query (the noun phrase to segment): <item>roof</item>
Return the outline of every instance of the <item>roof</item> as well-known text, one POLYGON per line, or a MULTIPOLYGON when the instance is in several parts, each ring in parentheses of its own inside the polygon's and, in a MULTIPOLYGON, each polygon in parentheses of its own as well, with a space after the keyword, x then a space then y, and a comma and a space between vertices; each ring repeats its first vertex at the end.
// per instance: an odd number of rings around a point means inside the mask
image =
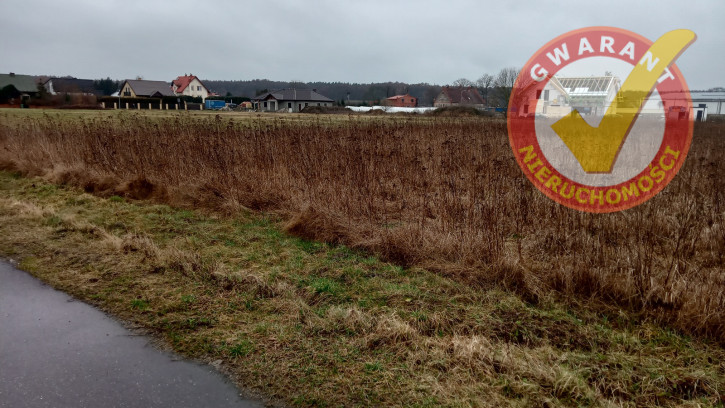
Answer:
POLYGON ((568 94, 572 96, 607 96, 612 86, 619 82, 619 79, 613 76, 592 76, 590 77, 555 77, 568 94))
POLYGON ((568 95, 567 88, 566 90, 557 78, 552 76, 549 79, 547 86, 552 87, 558 90, 561 94, 569 96, 568 95))
POLYGON ((725 92, 721 91, 691 91, 690 94, 692 100, 705 101, 725 101, 725 92))
POLYGON ((391 97, 385 98, 388 100, 393 100, 405 98, 413 98, 413 97, 407 94, 403 95, 396 95, 391 97))
POLYGON ((441 92, 447 96, 451 103, 470 105, 483 104, 485 103, 483 99, 476 88, 472 87, 451 87, 447 86, 442 88, 441 92))
POLYGON ((95 89, 93 80, 72 78, 51 78, 46 82, 51 82, 53 87, 53 91, 57 93, 80 93, 99 94, 99 91, 95 89))
POLYGON ((175 84, 177 88, 174 92, 182 93, 189 85, 194 79, 198 80, 205 89, 206 87, 199 78, 193 75, 187 75, 183 76, 179 76, 174 80, 172 82, 172 89, 175 84))
POLYGON ((304 89, 288 88, 262 94, 252 99, 255 100, 263 100, 274 99, 278 100, 301 101, 324 102, 334 102, 333 100, 320 94, 313 89, 304 89))
POLYGON ((121 90, 127 82, 130 85, 134 92, 138 96, 151 96, 157 93, 163 96, 175 96, 171 89, 170 84, 164 81, 135 80, 129 80, 125 80, 121 87, 121 90))
POLYGON ((8 74, 0 74, 0 89, 12 84, 19 92, 33 93, 38 92, 37 84, 35 80, 32 76, 26 75, 19 75, 12 73, 8 74))

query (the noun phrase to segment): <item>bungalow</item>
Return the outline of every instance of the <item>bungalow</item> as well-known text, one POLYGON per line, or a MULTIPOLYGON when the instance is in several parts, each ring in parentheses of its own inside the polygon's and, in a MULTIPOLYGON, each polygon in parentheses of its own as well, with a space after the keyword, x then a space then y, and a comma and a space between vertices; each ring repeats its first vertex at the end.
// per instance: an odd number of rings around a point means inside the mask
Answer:
POLYGON ((89 79, 65 78, 49 78, 43 85, 49 94, 53 95, 62 94, 90 94, 101 95, 101 92, 95 89, 94 81, 89 79))
POLYGON ((174 80, 172 82, 172 90, 174 94, 178 96, 180 95, 194 97, 199 97, 205 100, 210 94, 209 90, 206 87, 196 76, 189 74, 190 75, 179 76, 174 80))
POLYGON ((122 84, 120 94, 121 97, 152 97, 175 96, 169 84, 163 81, 135 80, 125 80, 122 84))
POLYGON ((434 100, 434 107, 467 106, 482 109, 485 107, 485 102, 475 87, 453 87, 445 86, 434 100))
POLYGON ((320 94, 314 89, 301 89, 289 88, 266 93, 253 98, 252 101, 255 110, 264 111, 274 111, 299 112, 308 106, 332 106, 335 101, 320 94))
POLYGON ((413 97, 408 94, 403 95, 397 95, 387 98, 383 101, 383 105, 387 106, 400 107, 417 107, 417 98, 413 97))

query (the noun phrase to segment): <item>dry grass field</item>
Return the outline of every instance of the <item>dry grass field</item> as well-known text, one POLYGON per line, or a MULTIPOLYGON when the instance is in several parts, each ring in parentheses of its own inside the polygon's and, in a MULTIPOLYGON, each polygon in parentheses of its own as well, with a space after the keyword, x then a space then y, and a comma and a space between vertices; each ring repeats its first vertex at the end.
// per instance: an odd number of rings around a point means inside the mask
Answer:
POLYGON ((552 203, 529 184, 518 169, 507 142, 505 122, 490 119, 393 117, 374 120, 364 117, 267 117, 263 120, 205 115, 148 116, 134 112, 120 116, 77 118, 50 114, 14 120, 4 113, 0 133, 2 167, 82 187, 91 192, 157 199, 163 202, 234 211, 239 208, 280 212, 288 221, 287 230, 302 237, 367 249, 401 265, 415 265, 457 276, 475 285, 504 284, 532 300, 550 291, 648 312, 676 328, 725 340, 725 274, 725 184, 724 171, 725 141, 722 124, 698 124, 691 153, 676 180, 658 197, 633 210, 607 215, 583 214, 552 203))
MULTIPOLYGON (((691 151, 677 178, 657 197, 634 209, 612 214, 585 214, 554 204, 531 186, 519 169, 508 144, 505 121, 492 118, 341 115, 149 115, 135 112, 51 113, 0 111, 0 167, 7 171, 81 189, 113 200, 140 199, 184 209, 202 209, 223 217, 267 213, 305 248, 317 241, 374 254, 390 264, 362 267, 366 258, 357 258, 353 267, 372 271, 410 289, 383 291, 393 302, 387 306, 359 299, 346 286, 360 283, 340 266, 314 264, 312 279, 287 271, 289 283, 274 274, 227 274, 220 285, 257 285, 255 290, 284 303, 275 306, 282 317, 301 312, 296 302, 312 307, 302 319, 310 337, 342 331, 363 336, 368 351, 390 346, 405 356, 406 371, 388 371, 391 361, 369 360, 363 371, 390 385, 414 375, 410 364, 419 360, 421 373, 430 376, 439 357, 441 370, 454 370, 466 387, 457 389, 434 380, 440 389, 415 390, 414 380, 405 396, 439 395, 436 405, 458 405, 476 393, 476 377, 502 400, 573 405, 623 404, 628 405, 670 405, 692 400, 715 405, 721 402, 723 367, 719 359, 703 363, 722 352, 719 346, 694 345, 677 331, 707 342, 725 343, 725 177, 725 124, 697 124, 691 151), (658 371, 667 379, 684 375, 686 365, 676 353, 706 347, 696 362, 703 371, 674 388, 655 379, 658 371), (642 345, 628 336, 634 323, 654 359, 673 359, 661 366, 633 358, 642 345), (517 329, 498 333, 490 315, 517 329), (622 366, 646 365, 652 372, 635 374, 622 366), (307 291, 302 300, 283 296, 284 290, 300 293, 299 285, 307 291), (399 274, 409 270, 427 271, 416 280, 399 274), (596 375, 596 354, 606 366, 596 375), (569 308, 586 319, 565 317, 569 308), (476 315, 494 332, 478 327, 476 315), (532 318, 533 307, 549 311, 532 318), (607 355, 623 357, 607 363, 607 355), (668 341, 660 337, 675 330, 668 341), (527 390, 527 380, 538 385, 527 390)), ((218 277, 219 270, 162 246, 165 238, 102 235, 122 249, 129 245, 164 267, 191 278, 207 272, 218 277)), ((399 401, 376 394, 376 401, 360 396, 345 400, 330 399, 330 404, 370 404, 399 401)), ((22 215, 22 194, 5 203, 7 219, 22 215)), ((35 202, 34 214, 43 219, 61 204, 35 202)), ((325 405, 317 394, 314 401, 299 400, 300 405, 325 405)), ((241 343, 244 354, 253 354, 252 343, 241 343)), ((17 245, 3 244, 14 253, 24 253, 17 245)))

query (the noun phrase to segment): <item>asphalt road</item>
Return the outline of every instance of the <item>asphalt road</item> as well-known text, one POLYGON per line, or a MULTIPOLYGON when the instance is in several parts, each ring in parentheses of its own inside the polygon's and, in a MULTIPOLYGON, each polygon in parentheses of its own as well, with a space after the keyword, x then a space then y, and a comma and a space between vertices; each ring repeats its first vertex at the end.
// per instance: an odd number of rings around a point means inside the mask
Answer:
POLYGON ((147 338, 134 334, 100 311, 44 284, 25 272, 17 270, 4 261, 0 261, 0 407, 16 408, 29 407, 74 407, 262 407, 261 403, 240 398, 237 388, 211 367, 183 360, 177 356, 154 348, 147 338))

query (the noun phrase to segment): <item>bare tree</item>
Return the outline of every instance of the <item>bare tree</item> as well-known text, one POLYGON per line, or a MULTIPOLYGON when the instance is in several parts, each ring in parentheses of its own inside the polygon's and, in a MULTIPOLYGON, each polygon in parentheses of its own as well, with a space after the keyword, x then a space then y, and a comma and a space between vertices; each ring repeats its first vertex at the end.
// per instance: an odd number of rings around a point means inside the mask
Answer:
POLYGON ((520 69, 513 67, 502 68, 499 72, 493 82, 493 96, 498 106, 507 107, 513 87, 518 76, 520 69))
POLYGON ((483 74, 476 82, 476 86, 487 105, 489 105, 489 90, 492 85, 494 80, 494 76, 489 74, 483 74))
POLYGON ((459 78, 453 82, 453 86, 460 87, 469 87, 474 85, 475 84, 471 81, 465 78, 459 78))

